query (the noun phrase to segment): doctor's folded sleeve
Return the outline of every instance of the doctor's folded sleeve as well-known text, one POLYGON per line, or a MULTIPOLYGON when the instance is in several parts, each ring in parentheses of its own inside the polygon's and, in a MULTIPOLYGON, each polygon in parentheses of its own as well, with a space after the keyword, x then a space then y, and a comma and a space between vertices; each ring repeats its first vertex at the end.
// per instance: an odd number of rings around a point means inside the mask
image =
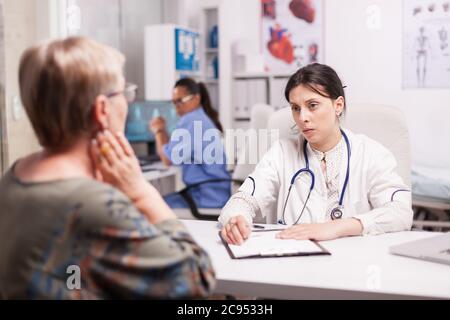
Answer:
POLYGON ((376 208, 364 214, 360 214, 353 217, 359 220, 363 226, 363 235, 376 235, 389 232, 406 231, 411 229, 412 221, 412 214, 410 214, 412 209, 405 204, 400 202, 389 202, 382 207, 376 208))
POLYGON ((412 226, 413 215, 410 186, 406 186, 399 174, 397 172, 397 163, 392 153, 379 143, 378 147, 371 158, 372 163, 369 167, 370 172, 368 174, 370 183, 369 200, 373 209, 365 213, 353 216, 362 222, 363 228, 363 235, 374 235, 388 232, 403 231, 410 230, 412 226), (378 165, 383 162, 383 166, 378 165))
POLYGON ((253 220, 256 216, 257 212, 259 208, 254 197, 244 192, 238 192, 232 196, 223 209, 221 214, 219 217, 219 221, 224 227, 230 219, 236 216, 242 215, 245 219, 249 226, 253 224, 253 220))
POLYGON ((257 187, 253 185, 250 179, 246 179, 239 189, 239 192, 233 195, 222 210, 219 221, 223 226, 227 224, 230 219, 235 216, 242 215, 251 226, 253 219, 257 216, 265 218, 268 211, 272 204, 277 202, 277 195, 280 183, 277 171, 277 168, 271 159, 282 153, 282 144, 277 140, 256 166, 251 176, 257 181, 259 186, 264 186, 264 188, 258 188, 258 197, 251 196, 257 187))

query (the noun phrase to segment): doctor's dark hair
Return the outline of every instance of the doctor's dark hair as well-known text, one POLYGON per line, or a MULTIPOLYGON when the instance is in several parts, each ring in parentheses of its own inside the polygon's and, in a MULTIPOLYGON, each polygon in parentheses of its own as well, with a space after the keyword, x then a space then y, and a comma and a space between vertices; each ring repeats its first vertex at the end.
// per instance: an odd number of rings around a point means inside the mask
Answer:
POLYGON ((285 90, 285 98, 289 103, 289 95, 291 91, 298 86, 302 85, 322 96, 335 100, 341 96, 344 98, 344 113, 346 109, 346 104, 344 88, 340 79, 336 72, 330 67, 323 64, 315 63, 306 66, 300 69, 290 77, 285 90))
POLYGON ((207 89, 205 84, 201 82, 197 83, 197 82, 190 78, 184 78, 177 81, 174 87, 175 88, 179 87, 183 87, 187 90, 189 94, 197 95, 198 93, 200 96, 201 102, 200 102, 205 112, 211 120, 215 125, 217 129, 223 133, 223 128, 219 120, 218 113, 212 106, 210 97, 207 89))

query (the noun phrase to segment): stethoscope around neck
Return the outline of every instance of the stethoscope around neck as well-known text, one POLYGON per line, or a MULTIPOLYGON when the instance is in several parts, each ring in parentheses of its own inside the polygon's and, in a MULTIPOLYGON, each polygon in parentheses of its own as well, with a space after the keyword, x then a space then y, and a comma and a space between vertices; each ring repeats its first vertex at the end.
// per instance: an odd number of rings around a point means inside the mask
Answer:
MULTIPOLYGON (((303 205, 303 207, 299 216, 295 222, 294 225, 298 224, 305 210, 312 191, 314 189, 315 181, 315 176, 310 168, 309 164, 309 160, 307 152, 307 142, 305 139, 303 146, 303 150, 306 166, 306 167, 299 170, 294 174, 291 180, 287 196, 285 202, 283 206, 282 217, 277 223, 286 225, 285 217, 285 213, 289 197, 292 189, 296 180, 300 174, 304 173, 308 173, 311 177, 311 181, 309 191, 306 200, 303 205)), ((344 208, 343 203, 346 190, 348 185, 350 170, 350 164, 351 150, 349 141, 347 136, 342 129, 341 132, 345 141, 347 149, 347 167, 345 179, 343 186, 342 191, 340 195, 338 206, 333 209, 332 210, 330 215, 332 220, 342 219, 344 208)))
MULTIPOLYGON (((286 225, 285 217, 285 213, 289 197, 296 180, 301 173, 306 173, 310 175, 311 181, 308 194, 306 200, 303 205, 302 209, 299 216, 295 222, 294 225, 298 224, 303 214, 306 207, 312 191, 315 185, 315 176, 310 168, 309 164, 309 160, 307 152, 307 142, 305 139, 303 146, 303 152, 306 164, 305 168, 300 169, 292 176, 289 187, 287 196, 283 206, 282 216, 278 223, 281 224, 286 225)), ((341 132, 346 144, 347 150, 347 167, 345 179, 343 186, 342 191, 340 195, 338 206, 333 209, 330 214, 332 220, 337 220, 342 218, 344 209, 343 203, 346 190, 349 182, 351 149, 349 140, 345 133, 341 128, 341 132)), ((252 195, 254 195, 256 185, 254 180, 251 176, 247 177, 253 182, 253 190, 252 195)))

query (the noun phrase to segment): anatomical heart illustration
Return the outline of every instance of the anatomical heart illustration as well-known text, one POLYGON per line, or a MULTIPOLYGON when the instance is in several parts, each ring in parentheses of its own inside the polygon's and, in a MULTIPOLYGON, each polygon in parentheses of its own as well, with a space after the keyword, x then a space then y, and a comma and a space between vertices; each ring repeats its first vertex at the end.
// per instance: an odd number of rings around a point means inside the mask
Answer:
POLYGON ((290 73, 305 65, 323 60, 323 0, 261 0, 262 14, 262 41, 264 44, 263 51, 265 63, 265 69, 270 72, 282 72, 290 73))
POLYGON ((292 0, 289 5, 289 9, 290 9, 294 16, 305 21, 309 23, 313 23, 315 19, 315 16, 316 12, 313 3, 313 1, 309 0, 292 0))
POLYGON ((294 48, 292 43, 290 39, 290 35, 285 28, 283 30, 279 24, 275 24, 274 28, 270 27, 270 40, 267 45, 270 52, 273 56, 279 59, 284 61, 289 64, 294 61, 294 48))

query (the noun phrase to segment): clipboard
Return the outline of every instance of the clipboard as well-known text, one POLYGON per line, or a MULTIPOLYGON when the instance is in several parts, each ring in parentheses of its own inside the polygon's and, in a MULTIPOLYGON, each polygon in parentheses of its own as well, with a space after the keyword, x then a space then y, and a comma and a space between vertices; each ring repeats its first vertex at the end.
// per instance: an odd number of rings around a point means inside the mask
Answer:
POLYGON ((282 230, 274 229, 270 229, 268 230, 255 230, 253 231, 250 239, 246 240, 242 246, 229 245, 222 237, 219 231, 219 236, 227 251, 231 258, 237 260, 241 259, 264 258, 270 258, 293 257, 297 256, 330 255, 332 254, 315 240, 290 240, 276 239, 272 240, 269 238, 269 233, 275 234, 282 230), (262 241, 263 245, 271 244, 275 247, 272 248, 281 248, 280 250, 258 250, 252 247, 245 253, 237 247, 244 248, 245 244, 252 239, 256 241, 261 239, 257 239, 260 235, 268 235, 268 237, 262 241), (283 243, 284 241, 288 246, 297 241, 297 246, 294 245, 292 248, 282 248, 283 243), (301 250, 302 247, 306 248, 308 250, 301 250))

